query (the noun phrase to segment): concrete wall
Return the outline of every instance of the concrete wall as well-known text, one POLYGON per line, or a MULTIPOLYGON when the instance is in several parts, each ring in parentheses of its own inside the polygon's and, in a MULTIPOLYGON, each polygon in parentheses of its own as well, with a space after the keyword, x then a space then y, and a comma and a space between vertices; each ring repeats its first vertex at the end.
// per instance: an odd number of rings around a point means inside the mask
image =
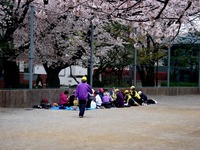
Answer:
POLYGON ((31 107, 34 105, 38 105, 42 99, 46 98, 48 99, 50 103, 55 102, 59 102, 59 94, 65 90, 59 89, 36 89, 32 90, 0 90, 0 107, 23 107, 21 108, 27 107, 31 107))
MULTIPOLYGON (((34 105, 38 105, 42 99, 46 98, 48 99, 50 103, 56 102, 57 104, 59 101, 59 95, 64 89, 36 89, 30 90, 26 89, 28 90, 0 90, 0 107, 23 108, 27 107, 31 107, 34 105)), ((154 88, 150 87, 152 88, 139 88, 136 90, 141 90, 148 95, 167 95, 171 96, 182 95, 200 95, 200 89, 196 87, 174 87, 168 88, 164 87, 160 88, 154 88)), ((70 94, 72 94, 74 89, 65 89, 67 90, 68 90, 70 94)), ((123 88, 126 89, 128 88, 123 88)), ((99 89, 94 89, 97 90, 99 89)))
POLYGON ((152 88, 139 88, 136 90, 141 90, 148 95, 167 95, 171 96, 180 95, 194 95, 199 94, 200 96, 200 88, 196 87, 169 87, 171 88, 163 87, 156 88, 150 87, 152 88))

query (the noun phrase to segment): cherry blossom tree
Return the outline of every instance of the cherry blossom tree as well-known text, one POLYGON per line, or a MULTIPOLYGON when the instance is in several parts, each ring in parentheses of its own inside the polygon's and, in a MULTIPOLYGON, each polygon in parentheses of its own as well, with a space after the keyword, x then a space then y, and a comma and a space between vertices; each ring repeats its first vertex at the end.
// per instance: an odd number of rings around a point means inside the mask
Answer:
MULTIPOLYGON (((97 40, 103 41, 102 36, 115 44, 122 43, 121 39, 113 39, 108 33, 107 36, 102 27, 104 22, 114 21, 118 21, 118 22, 131 25, 132 29, 137 28, 139 33, 143 35, 150 35, 156 38, 156 43, 163 43, 167 39, 169 43, 181 32, 181 29, 187 25, 190 30, 199 30, 197 26, 199 21, 200 3, 199 0, 144 0, 119 0, 121 1, 113 0, 61 0, 51 1, 45 0, 48 5, 44 5, 44 0, 14 0, 15 5, 12 9, 15 13, 9 16, 15 16, 15 20, 22 21, 15 24, 15 29, 10 31, 21 38, 21 43, 16 37, 14 42, 16 50, 15 55, 19 55, 30 46, 27 40, 29 34, 24 27, 28 27, 29 19, 27 14, 30 3, 34 5, 36 9, 35 17, 36 21, 35 26, 37 30, 35 34, 35 48, 37 52, 35 60, 42 62, 49 68, 54 68, 60 64, 65 64, 63 60, 67 61, 67 65, 80 62, 78 59, 71 59, 78 56, 82 59, 88 60, 89 53, 89 44, 82 42, 86 39, 85 28, 89 29, 90 19, 94 18, 92 21, 98 30, 102 29, 97 40), (66 26, 75 21, 78 22, 73 26, 73 30, 67 30, 66 26), (72 17, 71 21, 67 18, 66 14, 72 17), (68 32, 74 33, 70 38, 68 32), (20 35, 24 30, 24 36, 20 35), (74 46, 69 46, 72 42, 74 46), (63 33, 62 29, 67 31, 63 33), (23 21, 26 16, 27 20, 23 21), (78 20, 74 19, 78 16, 78 20), (73 48, 77 50, 73 52, 73 48), (56 58, 60 58, 58 62, 56 58), (16 29, 20 29, 17 32, 16 29), (55 57, 59 55, 61 57, 55 57)), ((98 49, 102 54, 106 54, 106 52, 111 46, 104 47, 98 49)), ((134 32, 129 35, 137 41, 137 37, 133 36, 134 32)), ((3 8, 1 12, 4 12, 3 8)))
MULTIPOLYGON (((90 55, 90 35, 88 35, 90 28, 91 22, 91 18, 85 18, 77 16, 72 13, 67 14, 59 9, 55 3, 49 3, 49 5, 44 8, 39 6, 42 3, 38 3, 32 2, 35 6, 35 22, 34 26, 35 32, 35 63, 39 63, 43 65, 47 73, 47 82, 48 86, 53 87, 59 87, 60 85, 58 75, 61 70, 65 68, 75 64, 82 65, 82 62, 88 62, 90 55)), ((105 30, 103 22, 97 24, 95 17, 93 23, 95 27, 94 32, 95 41, 94 45, 97 53, 105 54, 106 50, 120 44, 121 41, 117 39, 113 39, 111 35, 105 30)), ((27 25, 29 21, 28 16, 22 27, 18 28, 13 36, 15 36, 14 41, 16 49, 23 49, 27 45, 29 45, 29 28, 27 25), (25 33, 22 35, 21 33, 25 33)), ((24 59, 25 53, 22 54, 20 58, 24 59)), ((25 50, 28 51, 28 49, 25 50)))
MULTIPOLYGON (((147 38, 145 43, 147 55, 152 53, 152 56, 159 53, 158 52, 160 44, 168 44, 172 42, 175 38, 182 30, 186 24, 190 26, 190 30, 198 30, 195 22, 199 16, 199 1, 173 1, 165 0, 167 1, 153 0, 144 0, 132 1, 128 0, 120 1, 108 1, 102 0, 98 1, 78 0, 73 0, 71 1, 67 1, 63 3, 60 1, 57 3, 59 7, 71 12, 76 15, 82 17, 88 16, 89 17, 95 17, 97 22, 104 22, 105 18, 111 20, 117 21, 121 23, 128 24, 132 26, 132 31, 134 31, 134 28, 137 28, 139 34, 146 35, 147 38)), ((154 77, 151 73, 149 76, 145 77, 148 80, 153 82, 148 84, 146 86, 154 86, 153 81, 154 77)), ((134 32, 130 33, 130 37, 133 37, 136 42, 138 38, 136 36, 133 36, 134 32)), ((105 54, 106 50, 104 46, 99 54, 105 54)), ((154 67, 145 69, 153 73, 154 67)), ((152 57, 149 61, 152 65, 150 66, 154 66, 155 61, 152 61, 152 57)), ((107 50, 111 48, 109 47, 107 50)), ((158 55, 156 58, 158 59, 158 55)))
POLYGON ((31 0, 27 0, 22 6, 20 0, 3 0, 1 1, 0 2, 0 47, 0 53, 1 57, 0 59, 2 64, 0 69, 4 74, 4 84, 6 88, 18 88, 19 86, 19 70, 17 64, 16 66, 15 58, 16 60, 18 54, 18 50, 14 49, 13 48, 13 35, 16 30, 24 20, 25 17, 29 9, 29 4, 33 1, 31 0))
POLYGON ((174 36, 178 35, 182 25, 189 23, 193 29, 197 27, 197 24, 194 22, 199 18, 200 10, 200 4, 199 0, 183 0, 185 1, 179 0, 119 0, 121 1, 113 0, 70 0, 63 3, 62 4, 62 0, 59 0, 58 4, 69 9, 73 9, 73 13, 80 16, 97 16, 100 18, 104 18, 106 17, 115 20, 123 22, 131 22, 133 27, 141 28, 143 31, 147 31, 151 35, 157 34, 161 37, 165 36, 169 37, 173 35, 174 36), (166 27, 160 29, 160 25, 164 26, 166 27))

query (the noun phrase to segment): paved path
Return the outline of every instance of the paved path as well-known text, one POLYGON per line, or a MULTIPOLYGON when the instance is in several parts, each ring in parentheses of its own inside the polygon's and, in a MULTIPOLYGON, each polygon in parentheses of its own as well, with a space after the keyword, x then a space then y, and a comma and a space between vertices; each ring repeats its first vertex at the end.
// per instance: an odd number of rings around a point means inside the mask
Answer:
POLYGON ((149 98, 153 98, 157 100, 159 104, 127 108, 116 108, 96 110, 87 110, 84 118, 78 118, 78 111, 58 110, 49 110, 25 108, 21 109, 17 108, 0 108, 0 150, 79 150, 77 149, 86 150, 144 150, 200 150, 200 96, 195 95, 185 96, 149 96, 149 98))

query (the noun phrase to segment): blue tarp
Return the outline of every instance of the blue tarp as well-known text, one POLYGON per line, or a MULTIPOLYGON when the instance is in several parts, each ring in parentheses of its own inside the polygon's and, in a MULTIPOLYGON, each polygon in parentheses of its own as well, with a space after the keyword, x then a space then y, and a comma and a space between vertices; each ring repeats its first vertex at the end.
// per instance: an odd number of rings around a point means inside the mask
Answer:
MULTIPOLYGON (((49 109, 54 110, 74 110, 75 111, 80 109, 77 107, 73 107, 63 106, 59 106, 55 107, 57 106, 53 106, 49 109)), ((94 108, 86 108, 86 110, 94 110, 94 108)))

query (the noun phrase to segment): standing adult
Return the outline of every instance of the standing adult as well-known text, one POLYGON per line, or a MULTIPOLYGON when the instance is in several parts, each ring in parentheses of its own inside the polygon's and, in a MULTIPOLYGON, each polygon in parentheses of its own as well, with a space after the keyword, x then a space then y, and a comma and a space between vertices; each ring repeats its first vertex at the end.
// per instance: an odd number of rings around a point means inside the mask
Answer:
POLYGON ((38 76, 36 80, 36 88, 43 88, 43 81, 39 73, 38 76))
POLYGON ((88 83, 87 85, 87 79, 84 75, 81 80, 81 83, 78 84, 76 88, 75 96, 76 96, 79 102, 79 117, 82 118, 83 118, 85 110, 88 97, 89 93, 92 94, 92 92, 93 94, 92 89, 88 83))

